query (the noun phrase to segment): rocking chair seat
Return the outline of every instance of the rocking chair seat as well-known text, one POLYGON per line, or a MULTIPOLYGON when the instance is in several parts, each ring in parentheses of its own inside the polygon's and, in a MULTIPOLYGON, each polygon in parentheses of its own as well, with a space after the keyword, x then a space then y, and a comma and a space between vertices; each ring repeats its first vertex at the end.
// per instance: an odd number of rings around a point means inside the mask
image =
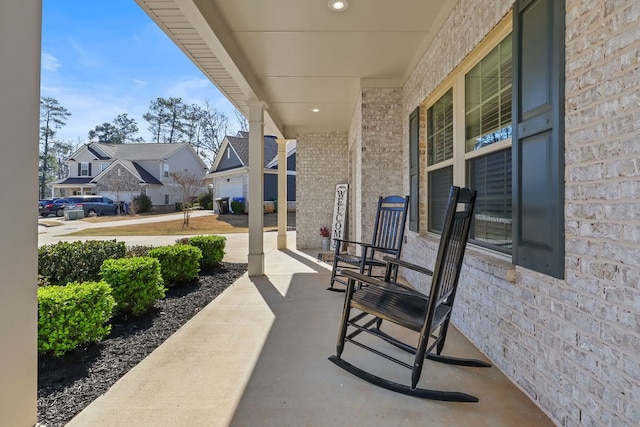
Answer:
MULTIPOLYGON (((409 329, 419 332, 422 328, 428 307, 428 296, 397 283, 377 280, 352 272, 345 272, 345 275, 360 281, 364 281, 367 285, 354 292, 351 303, 352 307, 368 313, 380 319, 391 321, 409 329)), ((437 329, 448 316, 452 308, 445 305, 438 305, 432 323, 430 333, 437 329)))

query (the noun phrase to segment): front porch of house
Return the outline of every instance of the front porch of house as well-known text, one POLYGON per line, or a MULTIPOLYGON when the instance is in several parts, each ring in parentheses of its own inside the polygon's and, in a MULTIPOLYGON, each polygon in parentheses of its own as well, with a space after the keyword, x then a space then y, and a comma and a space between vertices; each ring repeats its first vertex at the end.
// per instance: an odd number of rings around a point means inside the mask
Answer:
MULTIPOLYGON (((276 233, 264 233, 266 251, 265 256, 265 276, 258 277, 243 276, 189 322, 69 423, 69 427, 129 425, 134 419, 137 425, 207 426, 292 425, 323 426, 347 426, 364 424, 371 426, 457 425, 541 427, 554 425, 542 411, 495 367, 487 369, 454 367, 427 361, 420 385, 427 387, 461 391, 477 395, 479 403, 446 403, 413 398, 375 387, 336 367, 327 358, 334 353, 344 294, 325 291, 330 275, 329 265, 317 260, 317 251, 275 250, 276 233)), ((345 360, 365 362, 381 369, 377 373, 402 381, 408 381, 410 371, 356 348, 344 352, 345 360)), ((448 338, 445 354, 486 359, 458 330, 452 330, 448 338)), ((245 262, 248 240, 245 236, 232 237, 224 261, 245 262)), ((295 232, 288 232, 289 247, 295 247, 295 232)))

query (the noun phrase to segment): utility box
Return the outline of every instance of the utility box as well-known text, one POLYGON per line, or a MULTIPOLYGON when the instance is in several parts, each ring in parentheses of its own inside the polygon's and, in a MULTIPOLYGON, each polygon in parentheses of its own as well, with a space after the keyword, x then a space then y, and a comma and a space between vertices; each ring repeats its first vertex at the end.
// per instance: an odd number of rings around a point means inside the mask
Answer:
POLYGON ((84 218, 84 210, 82 209, 73 209, 69 210, 65 209, 64 212, 64 216, 65 220, 71 220, 80 219, 84 218))

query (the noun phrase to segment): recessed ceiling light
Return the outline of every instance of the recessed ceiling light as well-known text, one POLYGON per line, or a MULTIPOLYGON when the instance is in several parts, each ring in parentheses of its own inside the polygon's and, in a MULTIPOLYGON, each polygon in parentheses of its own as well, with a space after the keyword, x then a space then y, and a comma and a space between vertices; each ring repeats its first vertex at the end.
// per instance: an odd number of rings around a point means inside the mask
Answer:
POLYGON ((315 113, 320 112, 320 109, 316 108, 314 108, 310 110, 315 113))
POLYGON ((348 1, 346 0, 339 1, 337 0, 329 0, 328 5, 329 9, 333 11, 343 11, 347 9, 349 5, 348 1))

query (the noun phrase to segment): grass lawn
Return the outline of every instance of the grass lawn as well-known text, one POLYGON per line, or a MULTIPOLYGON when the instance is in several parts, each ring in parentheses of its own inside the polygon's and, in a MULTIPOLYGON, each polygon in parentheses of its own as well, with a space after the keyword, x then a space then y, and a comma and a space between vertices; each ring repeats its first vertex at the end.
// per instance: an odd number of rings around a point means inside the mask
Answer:
MULTIPOLYGON (((72 236, 136 236, 218 234, 248 233, 248 215, 237 215, 231 214, 219 215, 213 214, 190 218, 190 224, 188 228, 183 227, 183 219, 171 220, 147 223, 105 227, 94 227, 68 234, 72 236)), ((277 231, 277 213, 264 214, 264 231, 277 231)), ((117 220, 132 219, 132 217, 105 217, 88 218, 84 220, 91 222, 100 222, 117 220)), ((295 213, 288 213, 287 222, 288 227, 295 227, 295 213)))

